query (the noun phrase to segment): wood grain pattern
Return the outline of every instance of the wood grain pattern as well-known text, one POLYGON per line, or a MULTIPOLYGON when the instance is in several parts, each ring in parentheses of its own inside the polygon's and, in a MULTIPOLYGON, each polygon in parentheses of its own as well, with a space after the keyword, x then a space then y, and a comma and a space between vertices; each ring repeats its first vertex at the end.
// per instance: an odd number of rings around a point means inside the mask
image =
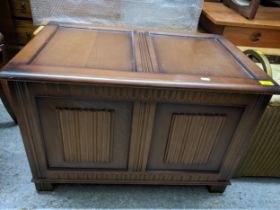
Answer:
POLYGON ((134 39, 136 55, 137 65, 137 71, 142 72, 159 72, 159 68, 157 62, 156 53, 155 55, 154 47, 152 43, 151 39, 148 33, 146 32, 142 32, 136 33, 135 31, 134 35, 134 39))
POLYGON ((112 113, 109 111, 87 110, 58 109, 57 113, 59 117, 59 122, 61 129, 63 146, 64 150, 64 155, 65 161, 76 162, 111 162, 112 144, 112 113))
POLYGON ((221 130, 225 122, 225 116, 218 115, 196 114, 173 114, 171 121, 168 140, 167 145, 165 152, 165 156, 164 161, 169 164, 207 164, 210 158, 210 155, 215 145, 221 130))
POLYGON ((234 60, 226 53, 224 53, 225 49, 219 42, 208 39, 202 39, 198 41, 196 38, 191 37, 169 36, 156 35, 152 35, 153 42, 158 59, 159 64, 160 72, 168 74, 185 74, 187 69, 189 75, 198 75, 212 78, 215 77, 227 77, 229 76, 233 78, 251 78, 245 71, 239 71, 240 67, 240 64, 234 60), (219 60, 223 60, 225 62, 215 62, 219 60), (207 45, 207 51, 204 49, 207 45), (203 64, 200 62, 204 60, 203 64), (224 71, 225 68, 228 71, 224 71), (206 57, 209 59, 204 59, 206 57))
POLYGON ((73 30, 65 28, 60 28, 55 34, 49 42, 48 45, 43 48, 33 61, 32 64, 39 65, 58 66, 79 67, 125 71, 134 71, 134 59, 132 55, 131 33, 127 32, 117 31, 112 32, 108 31, 87 30, 81 29, 73 31, 73 30), (62 50, 60 53, 56 53, 62 50), (69 52, 73 52, 70 55, 69 52))
POLYGON ((129 160, 129 171, 145 171, 147 163, 152 136, 154 120, 156 107, 155 103, 146 103, 136 102, 134 105, 133 117, 132 128, 130 151, 129 160))

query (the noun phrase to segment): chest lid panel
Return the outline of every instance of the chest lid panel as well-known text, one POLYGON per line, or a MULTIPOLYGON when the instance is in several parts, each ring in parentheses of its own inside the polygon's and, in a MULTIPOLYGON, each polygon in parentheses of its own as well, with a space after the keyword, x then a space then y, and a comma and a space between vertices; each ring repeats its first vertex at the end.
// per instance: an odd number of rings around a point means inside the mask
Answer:
POLYGON ((57 31, 49 41, 47 45, 42 49, 31 63, 38 65, 54 66, 75 67, 94 68, 112 70, 124 70, 129 71, 133 70, 133 53, 131 43, 131 36, 129 32, 107 31, 76 29, 60 28, 57 31))
POLYGON ((16 79, 70 82, 104 83, 108 84, 146 86, 154 86, 198 89, 223 90, 269 93, 278 93, 279 86, 240 51, 223 37, 209 34, 194 34, 178 32, 147 31, 142 29, 120 28, 109 28, 90 26, 59 24, 46 26, 4 69, 0 74, 0 78, 16 79), (259 81, 268 81, 273 85, 265 86, 259 81))

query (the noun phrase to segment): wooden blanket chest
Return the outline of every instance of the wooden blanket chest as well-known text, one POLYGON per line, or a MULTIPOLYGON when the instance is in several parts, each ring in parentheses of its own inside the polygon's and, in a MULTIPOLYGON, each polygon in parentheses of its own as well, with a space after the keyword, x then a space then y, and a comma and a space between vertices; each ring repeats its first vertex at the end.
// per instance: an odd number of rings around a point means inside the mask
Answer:
POLYGON ((59 24, 49 24, 0 72, 1 79, 8 82, 28 158, 37 190, 51 190, 56 183, 150 184, 177 185, 207 185, 212 192, 223 192, 240 161, 250 145, 250 137, 273 93, 279 93, 279 86, 244 55, 223 37, 215 35, 174 32, 145 31, 140 29, 110 28, 90 26, 59 24))

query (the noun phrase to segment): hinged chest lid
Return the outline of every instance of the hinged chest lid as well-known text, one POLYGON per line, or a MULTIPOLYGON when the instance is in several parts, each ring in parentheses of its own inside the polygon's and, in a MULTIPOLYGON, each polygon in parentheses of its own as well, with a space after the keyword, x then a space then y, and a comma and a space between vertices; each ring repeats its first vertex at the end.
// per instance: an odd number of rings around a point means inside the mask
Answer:
POLYGON ((107 84, 152 87, 199 89, 239 92, 247 92, 269 94, 279 92, 279 86, 239 50, 221 36, 205 34, 195 34, 138 30, 119 28, 109 28, 73 25, 63 24, 59 25, 48 25, 6 66, 0 74, 1 78, 12 80, 39 81, 78 83, 107 84))

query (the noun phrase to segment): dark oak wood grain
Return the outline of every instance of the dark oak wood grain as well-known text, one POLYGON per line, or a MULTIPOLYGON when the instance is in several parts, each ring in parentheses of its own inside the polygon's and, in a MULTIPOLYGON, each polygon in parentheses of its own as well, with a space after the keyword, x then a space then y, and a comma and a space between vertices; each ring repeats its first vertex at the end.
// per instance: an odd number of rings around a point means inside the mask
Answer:
POLYGON ((240 160, 250 145, 250 135, 254 129, 272 94, 279 93, 279 86, 235 47, 221 36, 182 33, 178 32, 147 31, 142 29, 120 28, 109 28, 90 26, 81 26, 62 24, 48 26, 34 38, 0 73, 1 80, 8 83, 13 98, 24 143, 37 190, 52 190, 55 183, 156 184, 189 185, 208 185, 210 191, 222 192, 228 184, 240 160))

